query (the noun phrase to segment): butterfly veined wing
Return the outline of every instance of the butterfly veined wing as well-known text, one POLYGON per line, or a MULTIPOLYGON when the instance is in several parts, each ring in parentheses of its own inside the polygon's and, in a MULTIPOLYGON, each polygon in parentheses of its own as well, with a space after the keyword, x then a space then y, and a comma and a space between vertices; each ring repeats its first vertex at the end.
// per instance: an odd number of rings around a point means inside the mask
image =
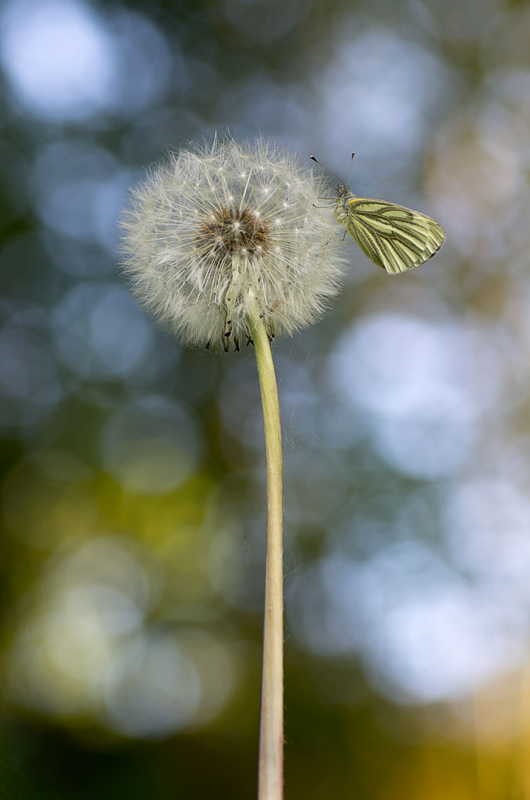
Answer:
POLYGON ((337 203, 337 217, 346 227, 351 236, 371 260, 392 274, 404 272, 427 261, 439 250, 445 239, 445 235, 441 227, 430 217, 402 206, 373 198, 359 198, 348 192, 347 196, 339 196, 337 203))

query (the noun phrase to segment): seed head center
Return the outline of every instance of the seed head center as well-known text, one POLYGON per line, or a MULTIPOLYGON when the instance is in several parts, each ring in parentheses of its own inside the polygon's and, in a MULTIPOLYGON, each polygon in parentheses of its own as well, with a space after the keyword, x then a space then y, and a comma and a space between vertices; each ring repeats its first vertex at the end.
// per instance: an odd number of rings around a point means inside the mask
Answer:
POLYGON ((200 237, 203 244, 207 249, 221 259, 231 254, 244 252, 249 255, 266 252, 269 245, 269 226, 258 216, 247 209, 219 208, 211 217, 200 224, 200 237))

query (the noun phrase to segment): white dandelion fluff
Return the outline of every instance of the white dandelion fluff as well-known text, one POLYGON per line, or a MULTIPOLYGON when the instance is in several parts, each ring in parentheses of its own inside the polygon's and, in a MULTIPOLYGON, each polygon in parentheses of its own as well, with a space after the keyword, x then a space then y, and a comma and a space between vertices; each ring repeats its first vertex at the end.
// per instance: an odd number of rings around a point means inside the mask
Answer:
POLYGON ((257 313, 264 319, 270 339, 277 333, 291 333, 317 320, 330 298, 337 293, 345 267, 331 203, 329 209, 321 199, 330 195, 326 180, 302 165, 294 154, 273 143, 262 140, 256 146, 229 138, 173 153, 168 161, 153 168, 144 182, 132 190, 130 206, 122 217, 124 265, 123 270, 138 301, 166 328, 189 344, 228 349, 231 342, 235 349, 252 338, 248 318, 257 313))

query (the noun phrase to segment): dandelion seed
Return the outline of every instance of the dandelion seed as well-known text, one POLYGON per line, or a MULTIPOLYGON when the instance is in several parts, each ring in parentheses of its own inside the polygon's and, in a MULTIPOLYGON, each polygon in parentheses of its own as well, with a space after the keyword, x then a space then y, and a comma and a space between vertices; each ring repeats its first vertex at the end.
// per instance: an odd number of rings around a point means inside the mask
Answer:
POLYGON ((317 320, 339 287, 345 266, 332 209, 321 208, 321 198, 330 193, 324 179, 300 164, 295 155, 266 140, 254 146, 228 138, 172 155, 168 162, 155 167, 144 182, 132 191, 131 202, 121 222, 124 233, 122 244, 125 260, 123 270, 138 301, 157 318, 161 325, 189 344, 228 350, 231 342, 235 349, 252 338, 249 318, 257 313, 264 319, 269 335, 295 332, 317 320))

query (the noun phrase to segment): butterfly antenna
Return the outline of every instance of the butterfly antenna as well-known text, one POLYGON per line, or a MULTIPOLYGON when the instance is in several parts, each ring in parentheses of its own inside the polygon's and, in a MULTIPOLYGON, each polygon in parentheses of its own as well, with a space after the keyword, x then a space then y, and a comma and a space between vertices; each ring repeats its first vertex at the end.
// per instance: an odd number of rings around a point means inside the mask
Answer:
POLYGON ((321 166, 328 171, 338 179, 341 184, 342 184, 342 179, 335 173, 316 159, 317 158, 312 155, 309 157, 315 162, 321 166))
POLYGON ((353 159, 355 154, 356 153, 352 152, 351 158, 350 171, 349 169, 348 181, 347 185, 349 186, 350 185, 350 181, 353 164, 353 159))

